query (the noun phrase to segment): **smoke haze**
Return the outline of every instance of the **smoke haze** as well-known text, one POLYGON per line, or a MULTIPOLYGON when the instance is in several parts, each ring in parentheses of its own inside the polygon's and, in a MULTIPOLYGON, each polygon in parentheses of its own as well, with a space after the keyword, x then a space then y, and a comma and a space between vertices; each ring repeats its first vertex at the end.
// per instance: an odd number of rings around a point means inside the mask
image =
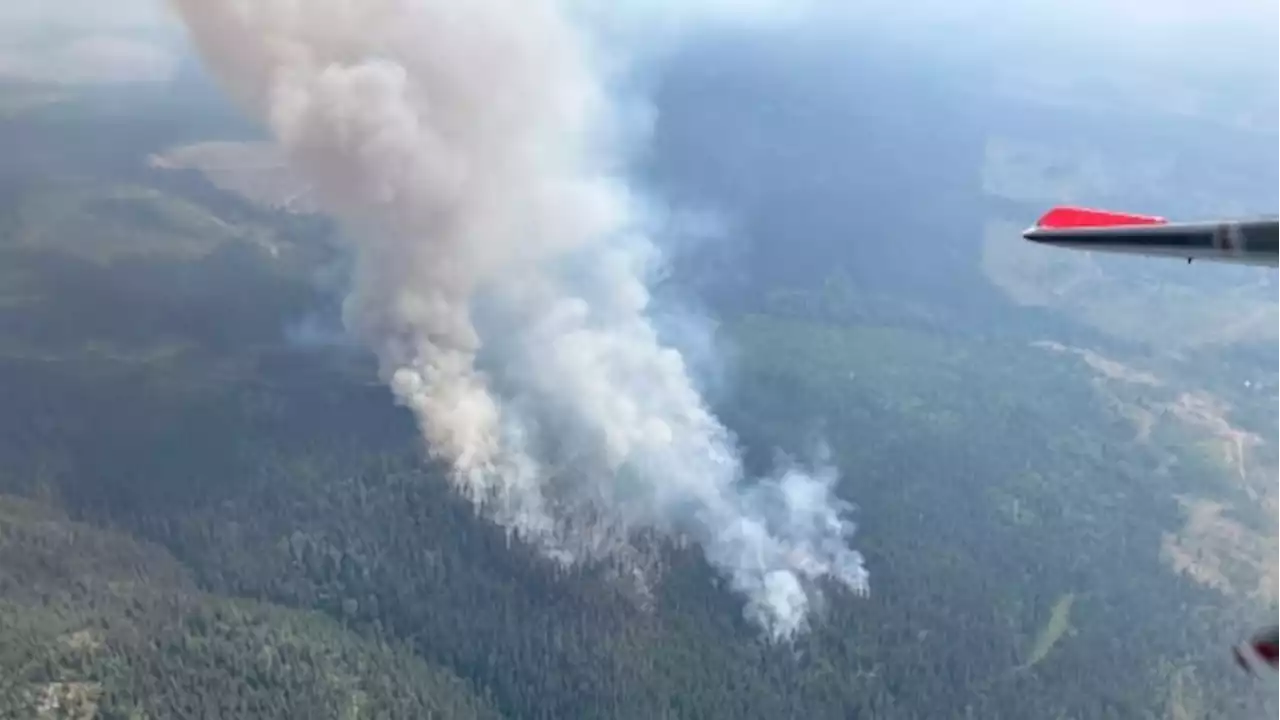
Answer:
MULTIPOLYGON (((860 593, 868 586, 861 556, 846 544, 853 532, 847 505, 834 496, 835 474, 788 467, 758 483, 745 479, 733 438, 708 410, 679 351, 662 345, 651 318, 646 278, 661 263, 647 228, 649 216, 624 179, 620 106, 608 85, 625 57, 601 58, 588 27, 600 28, 601 16, 567 0, 330 0, 292 1, 175 0, 175 5, 206 62, 238 99, 269 127, 296 170, 305 175, 323 206, 346 223, 357 266, 343 312, 348 329, 377 352, 381 374, 399 401, 414 411, 430 452, 453 467, 452 482, 494 520, 564 563, 613 557, 639 532, 691 538, 746 599, 748 616, 776 638, 803 630, 821 579, 860 593)), ((652 15, 650 3, 626 3, 630 16, 652 15)), ((715 15, 682 11, 669 22, 682 23, 715 15)))
POLYGON ((170 80, 176 69, 177 61, 173 54, 158 44, 122 36, 94 35, 72 39, 49 47, 0 47, 0 79, 19 79, 24 81, 65 84, 156 83, 170 80))
POLYGON ((0 80, 79 86, 124 83, 164 83, 174 76, 179 60, 179 51, 171 44, 173 22, 164 11, 163 5, 152 0, 121 0, 105 3, 82 0, 59 0, 53 3, 30 0, 7 0, 0 4, 0 80))

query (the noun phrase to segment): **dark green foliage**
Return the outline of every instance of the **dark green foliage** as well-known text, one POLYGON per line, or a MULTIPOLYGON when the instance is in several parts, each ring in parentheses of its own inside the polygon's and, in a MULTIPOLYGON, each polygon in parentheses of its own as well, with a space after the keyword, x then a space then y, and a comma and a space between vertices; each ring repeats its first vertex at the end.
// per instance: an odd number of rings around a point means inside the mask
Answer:
POLYGON ((0 717, 28 717, 60 687, 74 689, 104 717, 261 718, 480 718, 497 716, 462 681, 381 640, 361 638, 320 614, 284 610, 252 602, 227 600, 204 594, 190 581, 187 571, 161 549, 71 521, 37 505, 0 496, 0 678, 0 717))
MULTIPOLYGON (((954 344, 892 329, 841 329, 760 318, 730 328, 743 357, 738 382, 753 389, 722 410, 751 450, 781 447, 804 453, 817 426, 830 441, 845 478, 842 492, 861 503, 859 545, 869 556, 874 595, 862 601, 832 590, 826 613, 794 648, 763 645, 741 618, 741 600, 721 588, 695 549, 664 548, 650 598, 600 567, 560 571, 490 526, 451 492, 441 473, 420 461, 411 422, 381 394, 318 357, 271 354, 228 376, 187 359, 160 375, 124 369, 98 376, 31 363, 8 362, 10 408, 28 418, 46 418, 39 448, 62 448, 57 463, 11 448, 14 490, 52 495, 85 518, 127 528, 169 549, 213 596, 250 597, 324 614, 374 645, 401 643, 431 666, 448 668, 486 693, 507 717, 875 717, 1004 716, 1161 717, 1175 677, 1192 667, 1207 699, 1225 713, 1241 688, 1219 639, 1246 631, 1246 624, 1212 622, 1219 602, 1165 570, 1158 557, 1160 530, 1176 524, 1177 476, 1151 480, 1141 445, 1098 445, 1095 427, 1112 422, 1070 363, 1043 363, 1031 350, 954 344), (1035 666, 1019 672, 1058 600, 1076 592, 1070 629, 1035 666)), ((256 616, 262 625, 217 635, 226 650, 215 654, 199 643, 162 647, 195 671, 209 663, 252 669, 254 633, 293 634, 279 612, 256 616)), ((307 669, 291 702, 329 702, 318 672, 307 669)), ((176 620, 178 635, 206 638, 206 619, 176 620)), ((144 678, 159 667, 152 660, 127 663, 124 678, 144 678)), ((206 680, 201 669, 183 690, 197 703, 206 680)), ((251 672, 220 683, 260 683, 251 672)), ((119 681, 145 695, 146 679, 119 681)), ((765 469, 771 458, 760 451, 751 462, 765 469)))
MULTIPOLYGON (((14 159, 0 174, 0 417, 0 718, 29 718, 56 697, 106 718, 732 718, 1131 718, 1264 716, 1275 707, 1230 664, 1228 647, 1260 622, 1257 605, 1231 601, 1170 571, 1159 555, 1163 535, 1183 522, 1174 494, 1194 491, 1220 471, 1178 448, 1186 437, 1158 427, 1149 443, 1095 389, 1093 374, 1071 358, 1027 346, 1036 315, 1009 312, 1023 324, 982 327, 998 297, 984 290, 959 308, 941 307, 970 278, 929 266, 910 273, 911 297, 878 269, 913 250, 864 244, 855 263, 838 262, 821 217, 809 215, 806 240, 831 252, 798 254, 789 246, 756 247, 769 282, 716 298, 727 319, 723 339, 738 359, 717 411, 737 433, 754 473, 769 472, 778 448, 804 457, 824 438, 842 475, 840 493, 859 504, 857 546, 868 556, 873 594, 860 600, 831 587, 810 632, 791 645, 765 644, 697 549, 645 539, 651 571, 642 585, 608 567, 559 568, 495 528, 452 492, 442 469, 424 461, 412 420, 376 381, 370 358, 348 349, 304 350, 283 341, 284 327, 332 301, 318 292, 313 275, 335 261, 326 222, 260 210, 217 191, 194 174, 163 175, 138 167, 137 156, 187 134, 173 116, 150 120, 155 138, 132 132, 122 108, 99 98, 89 107, 122 142, 95 141, 94 172, 181 196, 229 225, 198 258, 130 252, 101 263, 12 240, 25 229, 24 195, 63 192, 65 177, 32 183, 18 175, 39 165, 38 140, 85 129, 71 108, 0 132, 14 159), (280 254, 254 242, 267 229, 280 254)), ((919 167, 858 180, 874 201, 886 200, 934 170, 919 167)), ((147 222, 154 206, 92 206, 118 223, 147 222)), ((939 200, 965 200, 963 168, 948 172, 939 200)), ((761 205, 759 225, 796 229, 790 217, 761 205)), ((793 201, 803 204, 843 186, 797 187, 793 201)), ((912 232, 940 232, 939 220, 921 217, 912 232)), ((797 111, 788 121, 807 128, 818 114, 797 111)), ((953 222, 975 231, 980 218, 967 215, 953 222)))

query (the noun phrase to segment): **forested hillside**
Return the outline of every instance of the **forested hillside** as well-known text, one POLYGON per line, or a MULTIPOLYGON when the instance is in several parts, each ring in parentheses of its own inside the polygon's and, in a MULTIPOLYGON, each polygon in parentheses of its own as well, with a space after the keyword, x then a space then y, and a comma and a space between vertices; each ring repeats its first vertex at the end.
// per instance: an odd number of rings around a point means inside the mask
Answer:
POLYGON ((494 718, 499 715, 454 674, 432 667, 401 647, 351 632, 341 621, 313 612, 291 611, 259 603, 215 597, 199 590, 187 570, 160 547, 75 522, 46 506, 9 497, 0 498, 0 658, 5 671, 0 686, 0 716, 17 718, 262 717, 348 718, 353 717, 494 718))
MULTIPOLYGON (((197 138, 156 96, 130 107, 90 97, 0 119, 0 136, 31 162, 5 168, 0 206, 0 717, 7 718, 847 718, 1247 718, 1275 712, 1275 696, 1232 666, 1228 649, 1275 613, 1274 428, 1268 398, 1234 384, 1188 383, 1197 362, 1138 363, 1073 344, 1105 337, 1095 327, 1009 304, 980 268, 983 217, 912 218, 904 231, 924 242, 941 232, 958 244, 937 268, 911 267, 912 247, 868 244, 813 215, 792 228, 809 234, 784 254, 765 202, 739 217, 754 228, 741 283, 711 287, 723 357, 714 402, 753 466, 768 469, 779 451, 802 457, 825 453, 840 472, 839 494, 857 504, 857 545, 872 573, 869 598, 829 588, 811 629, 792 644, 767 643, 696 547, 641 537, 646 573, 637 579, 608 564, 560 568, 479 516, 426 457, 410 414, 395 406, 364 351, 316 329, 335 328, 342 262, 327 221, 266 209, 219 190, 195 172, 147 168, 147 155, 197 138), (63 142, 92 132, 103 149, 83 154, 63 142), (144 132, 125 118, 154 117, 144 132)), ((920 183, 959 208, 980 194, 981 138, 957 148, 947 172, 899 167, 901 148, 931 136, 921 127, 865 156, 859 176, 873 204, 920 183)), ((654 182, 679 171, 704 118, 689 111, 659 144, 669 155, 651 169, 654 182)), ((820 195, 817 181, 792 198, 835 212, 836 195, 820 195)), ((896 222, 881 214, 874 232, 892 237, 896 222)), ((882 117, 859 120, 887 135, 882 117)))

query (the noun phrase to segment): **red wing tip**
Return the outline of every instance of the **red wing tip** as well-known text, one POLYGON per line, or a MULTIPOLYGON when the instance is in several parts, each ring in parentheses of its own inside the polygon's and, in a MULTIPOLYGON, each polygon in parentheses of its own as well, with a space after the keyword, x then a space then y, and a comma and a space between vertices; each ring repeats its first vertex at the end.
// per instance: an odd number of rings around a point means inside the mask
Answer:
POLYGON ((1060 206, 1052 209, 1043 215, 1036 223, 1037 228, 1053 229, 1072 228, 1107 227, 1166 224, 1167 220, 1161 217, 1068 206, 1060 206))

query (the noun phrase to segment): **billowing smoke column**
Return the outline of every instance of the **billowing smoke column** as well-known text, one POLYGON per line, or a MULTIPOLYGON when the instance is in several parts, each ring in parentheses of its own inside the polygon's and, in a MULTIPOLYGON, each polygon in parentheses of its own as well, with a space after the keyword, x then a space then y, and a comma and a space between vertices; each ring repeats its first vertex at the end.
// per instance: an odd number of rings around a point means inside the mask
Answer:
POLYGON ((354 283, 344 309, 347 326, 379 355, 381 371, 398 400, 416 413, 430 451, 453 467, 453 483, 493 519, 564 562, 615 555, 638 532, 693 539, 747 600, 747 614, 776 638, 803 629, 820 578, 865 593, 867 576, 860 555, 846 545, 853 528, 832 489, 834 475, 787 469, 772 479, 747 483, 732 439, 701 399, 678 352, 662 345, 646 313, 649 296, 643 279, 656 255, 639 222, 641 214, 618 170, 616 121, 580 4, 563 0, 174 0, 181 16, 212 70, 271 130, 296 169, 306 176, 324 207, 346 222, 356 261, 354 283))

